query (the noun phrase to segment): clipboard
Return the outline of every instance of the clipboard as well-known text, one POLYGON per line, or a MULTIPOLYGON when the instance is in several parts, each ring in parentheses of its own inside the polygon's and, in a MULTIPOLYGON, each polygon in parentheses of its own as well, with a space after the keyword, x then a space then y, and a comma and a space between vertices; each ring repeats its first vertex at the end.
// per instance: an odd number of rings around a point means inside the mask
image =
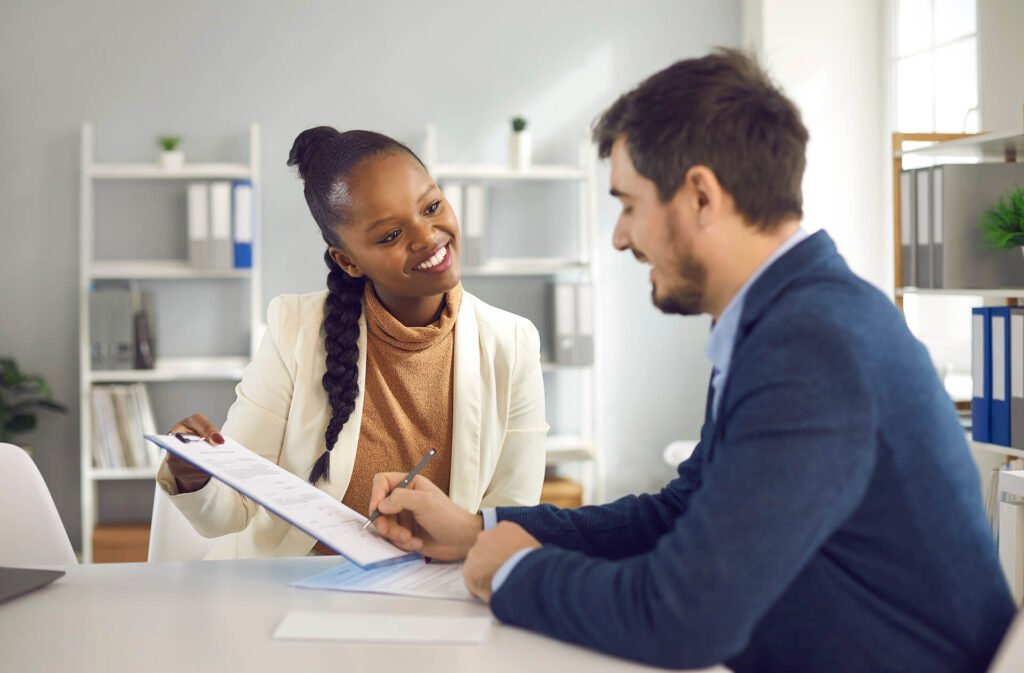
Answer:
POLYGON ((199 437, 175 433, 168 435, 145 435, 146 439, 171 452, 219 480, 322 543, 361 568, 367 569, 422 559, 420 553, 401 550, 372 528, 361 530, 368 517, 361 515, 310 483, 250 450, 228 436, 224 436, 225 444, 212 445, 199 437))

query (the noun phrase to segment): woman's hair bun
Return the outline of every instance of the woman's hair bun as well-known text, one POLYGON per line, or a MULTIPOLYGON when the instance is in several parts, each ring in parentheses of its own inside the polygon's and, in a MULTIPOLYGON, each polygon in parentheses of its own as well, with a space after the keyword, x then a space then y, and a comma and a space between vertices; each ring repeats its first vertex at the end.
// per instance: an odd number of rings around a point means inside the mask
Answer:
POLYGON ((341 135, 335 128, 328 126, 319 126, 302 131, 296 138, 289 153, 287 165, 292 166, 297 166, 300 176, 305 177, 308 171, 312 158, 317 152, 328 141, 341 135))

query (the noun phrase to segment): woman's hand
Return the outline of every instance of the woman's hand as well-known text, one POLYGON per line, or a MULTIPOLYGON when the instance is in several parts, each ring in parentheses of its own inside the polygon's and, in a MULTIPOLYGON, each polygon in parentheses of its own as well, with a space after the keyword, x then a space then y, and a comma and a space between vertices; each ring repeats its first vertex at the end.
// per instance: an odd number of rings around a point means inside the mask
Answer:
POLYGON ((435 485, 419 474, 405 488, 395 489, 406 475, 396 472, 375 474, 368 511, 380 510, 381 515, 374 523, 380 533, 402 550, 422 552, 425 556, 447 561, 463 559, 473 545, 483 525, 481 516, 468 513, 456 505, 435 485))
MULTIPOLYGON (((207 484, 210 478, 209 474, 172 453, 168 451, 166 459, 166 464, 174 477, 179 493, 185 493, 197 491, 207 484)), ((223 444, 224 440, 219 431, 203 414, 194 414, 175 424, 170 432, 186 433, 201 436, 212 445, 223 444)))

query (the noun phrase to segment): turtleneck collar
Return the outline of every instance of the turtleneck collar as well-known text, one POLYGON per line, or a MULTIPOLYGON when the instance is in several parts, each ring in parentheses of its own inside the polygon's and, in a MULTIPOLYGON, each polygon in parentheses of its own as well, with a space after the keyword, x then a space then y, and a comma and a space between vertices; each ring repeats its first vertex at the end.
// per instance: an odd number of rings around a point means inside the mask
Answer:
POLYGON ((439 318, 429 325, 420 327, 411 327, 403 325, 386 309, 377 297, 372 283, 367 282, 364 289, 364 303, 366 311, 367 334, 397 349, 408 351, 418 351, 429 347, 444 337, 453 330, 461 304, 463 292, 460 282, 445 294, 443 306, 439 318))

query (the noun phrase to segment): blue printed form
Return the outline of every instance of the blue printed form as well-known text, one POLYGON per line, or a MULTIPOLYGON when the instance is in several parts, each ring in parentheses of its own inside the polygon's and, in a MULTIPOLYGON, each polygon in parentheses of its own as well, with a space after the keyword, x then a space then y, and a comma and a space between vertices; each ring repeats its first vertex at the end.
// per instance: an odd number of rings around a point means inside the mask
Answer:
POLYGON ((466 587, 462 572, 462 563, 444 563, 438 562, 426 563, 421 560, 366 570, 346 561, 334 568, 297 582, 292 585, 303 588, 369 593, 377 593, 426 598, 462 600, 475 600, 466 587))

